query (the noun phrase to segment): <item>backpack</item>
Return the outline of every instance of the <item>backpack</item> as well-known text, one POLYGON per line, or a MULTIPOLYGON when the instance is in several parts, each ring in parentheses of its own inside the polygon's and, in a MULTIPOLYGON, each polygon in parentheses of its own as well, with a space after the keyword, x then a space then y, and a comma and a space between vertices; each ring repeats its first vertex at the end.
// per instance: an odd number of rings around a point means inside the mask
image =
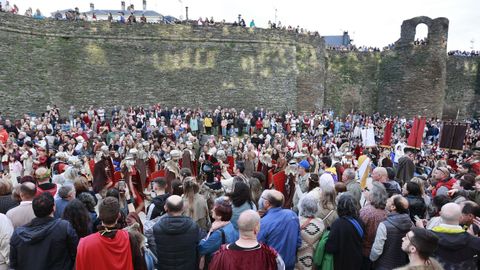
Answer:
POLYGON ((313 256, 313 262, 316 267, 317 270, 333 270, 334 268, 334 259, 333 255, 325 252, 325 246, 328 240, 330 232, 331 231, 327 230, 322 234, 322 236, 316 247, 315 252, 313 256))
POLYGON ((154 270, 156 269, 155 266, 157 264, 158 260, 157 258, 147 245, 144 248, 144 257, 146 264, 148 270, 154 270))

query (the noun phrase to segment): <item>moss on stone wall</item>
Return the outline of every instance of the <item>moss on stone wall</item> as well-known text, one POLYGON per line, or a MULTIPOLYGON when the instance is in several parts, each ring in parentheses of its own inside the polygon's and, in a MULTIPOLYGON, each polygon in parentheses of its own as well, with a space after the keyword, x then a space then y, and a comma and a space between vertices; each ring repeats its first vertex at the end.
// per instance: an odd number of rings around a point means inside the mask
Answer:
POLYGON ((91 105, 108 107, 119 104, 126 105, 146 105, 160 103, 169 106, 189 106, 213 107, 222 106, 251 109, 255 106, 282 111, 286 109, 301 110, 314 110, 322 107, 325 76, 324 61, 324 41, 319 37, 299 35, 290 32, 259 29, 246 29, 238 27, 201 27, 185 25, 124 25, 105 22, 69 22, 46 20, 41 21, 0 12, 0 60, 2 64, 0 71, 0 104, 2 111, 17 114, 42 111, 49 104, 55 104, 65 110, 72 104, 81 110, 91 105))
POLYGON ((352 110, 361 110, 370 113, 376 111, 377 89, 377 81, 378 71, 382 58, 380 53, 348 52, 340 52, 330 51, 327 60, 327 74, 325 100, 325 106, 333 109, 341 114, 349 113, 352 110))

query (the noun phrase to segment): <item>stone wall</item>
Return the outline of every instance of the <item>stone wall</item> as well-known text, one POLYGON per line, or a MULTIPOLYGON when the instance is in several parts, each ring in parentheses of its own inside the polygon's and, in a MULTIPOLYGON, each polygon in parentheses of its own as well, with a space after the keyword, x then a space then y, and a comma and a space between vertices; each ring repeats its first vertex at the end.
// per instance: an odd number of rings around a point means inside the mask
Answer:
POLYGON ((352 110, 356 111, 360 110, 371 114, 377 110, 376 103, 378 92, 378 72, 382 57, 381 53, 351 52, 329 51, 327 61, 327 72, 326 89, 328 89, 325 93, 325 107, 332 109, 340 114, 350 113, 352 110))
POLYGON ((446 45, 448 26, 448 20, 441 18, 433 20, 426 17, 419 17, 403 22, 401 38, 396 42, 395 49, 378 53, 327 51, 327 73, 325 97, 325 106, 342 114, 349 113, 352 109, 365 111, 369 113, 377 111, 387 115, 400 115, 410 117, 419 115, 449 119, 462 119, 480 116, 480 58, 447 56, 446 45), (420 23, 426 23, 429 28, 428 45, 414 46, 413 41, 415 34, 415 27, 420 23))
POLYGON ((249 110, 256 106, 281 111, 289 110, 306 111, 330 107, 340 114, 361 110, 370 113, 377 111, 391 115, 422 115, 448 118, 480 116, 480 58, 446 56, 448 20, 444 18, 432 19, 423 16, 404 21, 395 49, 378 53, 326 51, 323 38, 272 30, 231 27, 201 27, 181 25, 126 25, 103 22, 84 23, 46 20, 40 21, 0 12, 0 111, 16 115, 28 112, 41 112, 49 104, 56 104, 65 111, 71 104, 82 110, 88 106, 145 105, 160 103, 167 106, 204 107, 212 108, 221 105, 249 110), (412 42, 415 34, 415 26, 423 22, 429 27, 428 46, 414 46, 412 42))
POLYGON ((408 117, 419 115, 430 117, 442 117, 446 85, 446 72, 448 19, 444 18, 431 19, 427 17, 417 17, 412 19, 404 21, 401 28, 401 37, 395 44, 395 49, 390 53, 385 55, 382 59, 382 64, 380 68, 379 83, 379 87, 378 110, 382 113, 389 115, 404 115, 408 117), (427 45, 414 45, 416 26, 421 23, 426 24, 429 28, 427 45))
POLYGON ((447 84, 446 93, 444 101, 444 110, 443 114, 444 118, 451 119, 457 118, 462 119, 474 116, 480 117, 480 57, 475 58, 454 56, 449 56, 447 60, 447 84))
POLYGON ((307 111, 321 108, 323 104, 325 70, 324 41, 319 37, 301 36, 286 32, 234 27, 200 27, 180 25, 125 25, 102 22, 87 23, 83 22, 39 21, 24 17, 0 13, 0 60, 2 64, 0 71, 0 105, 3 112, 21 113, 42 111, 47 104, 55 104, 64 109, 74 104, 77 108, 85 108, 90 105, 98 106, 163 104, 167 106, 206 107, 212 108, 220 105, 239 108, 251 109, 255 106, 282 111, 288 109, 307 111))

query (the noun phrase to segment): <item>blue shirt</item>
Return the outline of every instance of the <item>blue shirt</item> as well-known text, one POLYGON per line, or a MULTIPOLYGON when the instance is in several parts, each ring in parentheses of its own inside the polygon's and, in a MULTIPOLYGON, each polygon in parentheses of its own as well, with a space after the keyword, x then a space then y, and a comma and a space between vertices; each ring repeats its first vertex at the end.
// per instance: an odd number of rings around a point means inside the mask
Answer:
POLYGON ((59 198, 55 200, 55 208, 54 217, 57 218, 61 218, 63 215, 63 211, 64 213, 65 208, 69 202, 69 201, 66 200, 61 198, 59 198))
POLYGON ((237 230, 233 226, 231 222, 229 224, 211 233, 208 239, 202 239, 199 244, 199 252, 201 256, 206 255, 210 255, 219 249, 222 244, 229 244, 234 242, 238 240, 239 234, 237 230), (221 230, 222 228, 225 236, 225 241, 226 242, 222 243, 222 235, 221 230))
POLYGON ((281 256, 285 263, 286 269, 293 269, 296 262, 296 253, 301 244, 299 217, 291 210, 278 207, 276 208, 272 208, 268 210, 261 220, 260 225, 260 231, 257 237, 259 242, 262 242, 275 249, 281 256))

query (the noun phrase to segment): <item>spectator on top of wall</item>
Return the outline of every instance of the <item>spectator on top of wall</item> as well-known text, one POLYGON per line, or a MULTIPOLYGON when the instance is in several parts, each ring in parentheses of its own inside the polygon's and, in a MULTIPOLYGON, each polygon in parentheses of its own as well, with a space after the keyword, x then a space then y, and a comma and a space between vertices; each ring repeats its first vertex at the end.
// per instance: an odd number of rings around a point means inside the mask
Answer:
POLYGON ((42 19, 46 18, 44 17, 39 9, 36 9, 36 11, 34 15, 33 16, 34 19, 42 19))
POLYGON ((33 15, 33 11, 31 7, 30 6, 27 10, 26 9, 25 16, 30 17, 34 16, 33 15))

